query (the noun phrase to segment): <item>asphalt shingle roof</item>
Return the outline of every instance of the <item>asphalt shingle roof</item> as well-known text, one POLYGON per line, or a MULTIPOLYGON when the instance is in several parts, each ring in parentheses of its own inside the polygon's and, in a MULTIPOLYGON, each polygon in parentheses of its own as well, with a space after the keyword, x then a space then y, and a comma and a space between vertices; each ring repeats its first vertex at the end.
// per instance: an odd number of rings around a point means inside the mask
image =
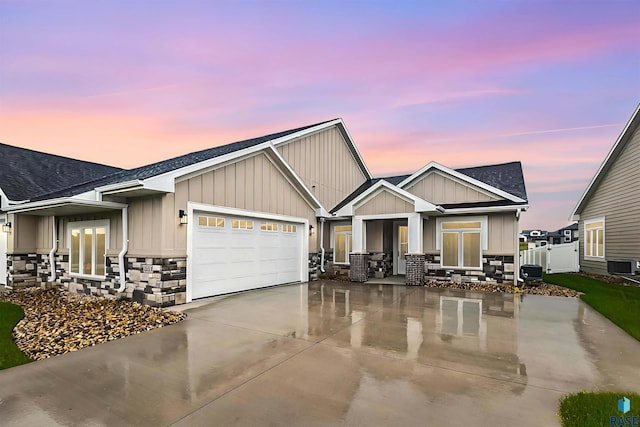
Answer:
POLYGON ((250 139, 240 141, 195 152, 151 164, 128 170, 123 170, 103 178, 73 186, 68 188, 42 195, 34 200, 41 200, 62 197, 67 197, 93 190, 94 188, 107 185, 136 180, 142 180, 204 161, 247 148, 272 140, 286 136, 300 131, 327 123, 331 120, 318 123, 250 139))
POLYGON ((0 143, 0 188, 11 201, 19 201, 32 199, 36 196, 53 191, 57 191, 75 184, 94 180, 117 172, 122 169, 105 165, 73 159, 0 143))
POLYGON ((456 171, 518 197, 528 201, 521 162, 513 162, 493 165, 456 169, 456 171))
MULTIPOLYGON (((527 200, 526 188, 522 171, 522 167, 520 162, 511 162, 502 164, 456 169, 456 171, 518 197, 527 200)), ((334 213, 343 207, 352 201, 380 180, 384 180, 396 186, 411 175, 401 175, 390 177, 376 178, 366 181, 352 193, 344 199, 329 212, 334 213)), ((478 207, 500 206, 512 204, 519 204, 514 202, 497 201, 493 202, 467 203, 443 205, 444 208, 455 208, 478 207)))

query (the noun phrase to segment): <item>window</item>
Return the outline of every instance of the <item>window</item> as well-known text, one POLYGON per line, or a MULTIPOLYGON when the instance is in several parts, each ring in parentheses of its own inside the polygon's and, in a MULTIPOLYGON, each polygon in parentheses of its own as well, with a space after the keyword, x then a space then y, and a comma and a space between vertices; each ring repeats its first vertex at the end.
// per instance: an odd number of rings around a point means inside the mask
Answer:
POLYGON ((253 228, 253 221, 249 220, 244 220, 236 219, 232 221, 232 228, 235 229, 239 229, 252 230, 253 228))
POLYGON ((224 228, 225 224, 225 222, 224 218, 214 217, 203 216, 199 216, 198 219, 198 225, 203 227, 224 228))
POLYGON ((571 230, 564 230, 564 235, 567 236, 571 237, 572 233, 571 230))
POLYGON ((443 267, 456 268, 464 268, 477 269, 481 268, 482 247, 481 240, 482 221, 451 221, 451 222, 441 222, 441 264, 443 267))
POLYGON ((585 243, 584 251, 586 257, 604 258, 604 232, 605 222, 603 217, 595 220, 585 221, 584 225, 585 243))
POLYGON ((70 274, 93 276, 105 276, 105 258, 108 247, 109 221, 89 221, 87 222, 72 222, 68 224, 69 230, 69 242, 70 256, 69 260, 70 266, 70 274))
POLYGON ((296 233, 297 229, 297 227, 296 225, 288 224, 283 224, 282 227, 282 231, 285 233, 296 233))
POLYGON ((277 232, 278 230, 278 224, 276 223, 271 223, 263 222, 261 225, 261 229, 262 231, 277 232))
POLYGON ((351 250, 352 244, 352 226, 334 226, 334 263, 339 264, 349 264, 349 254, 351 250))

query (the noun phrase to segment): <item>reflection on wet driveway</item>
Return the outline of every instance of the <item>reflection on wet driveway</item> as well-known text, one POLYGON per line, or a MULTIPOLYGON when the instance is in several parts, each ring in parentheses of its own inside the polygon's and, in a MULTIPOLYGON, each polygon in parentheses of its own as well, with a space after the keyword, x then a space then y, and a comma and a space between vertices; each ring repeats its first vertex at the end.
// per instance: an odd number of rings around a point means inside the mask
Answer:
POLYGON ((566 392, 596 388, 640 391, 640 344, 577 299, 398 286, 357 284, 322 281, 237 294, 188 311, 189 319, 179 324, 56 358, 0 372, 0 420, 9 425, 59 424, 110 425, 365 425, 556 425, 557 399, 566 392))

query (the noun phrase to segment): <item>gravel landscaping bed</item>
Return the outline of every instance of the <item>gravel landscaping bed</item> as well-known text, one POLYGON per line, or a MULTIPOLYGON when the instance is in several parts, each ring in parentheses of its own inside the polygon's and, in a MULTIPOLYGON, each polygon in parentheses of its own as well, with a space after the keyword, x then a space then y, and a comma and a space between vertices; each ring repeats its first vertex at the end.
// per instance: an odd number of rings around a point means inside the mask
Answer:
MULTIPOLYGON (((479 291, 490 292, 497 292, 514 293, 514 286, 507 284, 473 283, 457 283, 445 281, 428 281, 425 286, 429 287, 459 289, 479 291)), ((577 297, 581 294, 574 290, 555 285, 542 282, 533 282, 530 284, 518 286, 519 293, 550 296, 577 297)))
POLYGON ((56 288, 47 290, 31 288, 17 291, 7 291, 0 294, 0 301, 6 301, 22 306, 26 316, 15 327, 13 333, 17 347, 33 360, 43 359, 157 328, 176 323, 186 318, 185 314, 151 307, 132 302, 74 294, 56 288))

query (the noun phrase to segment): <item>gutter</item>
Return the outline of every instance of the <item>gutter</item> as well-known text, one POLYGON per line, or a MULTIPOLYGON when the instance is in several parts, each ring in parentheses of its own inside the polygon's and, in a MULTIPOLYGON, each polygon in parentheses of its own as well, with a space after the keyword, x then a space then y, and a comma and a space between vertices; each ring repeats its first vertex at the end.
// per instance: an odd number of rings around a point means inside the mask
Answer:
POLYGON ((125 255, 128 251, 128 207, 126 206, 122 208, 122 228, 123 240, 122 249, 118 256, 120 272, 120 286, 117 290, 117 292, 123 292, 126 288, 126 270, 124 260, 125 255))
POLYGON ((326 221, 324 217, 321 217, 320 220, 321 224, 320 235, 320 241, 321 257, 321 261, 320 272, 325 273, 324 265, 325 251, 323 244, 323 241, 325 221, 326 221))
POLYGON ((57 231, 56 222, 56 218, 54 214, 52 217, 53 226, 52 229, 52 236, 53 242, 51 251, 49 253, 49 260, 51 272, 49 279, 50 282, 54 282, 56 279, 56 267, 55 260, 54 256, 58 248, 57 231))

